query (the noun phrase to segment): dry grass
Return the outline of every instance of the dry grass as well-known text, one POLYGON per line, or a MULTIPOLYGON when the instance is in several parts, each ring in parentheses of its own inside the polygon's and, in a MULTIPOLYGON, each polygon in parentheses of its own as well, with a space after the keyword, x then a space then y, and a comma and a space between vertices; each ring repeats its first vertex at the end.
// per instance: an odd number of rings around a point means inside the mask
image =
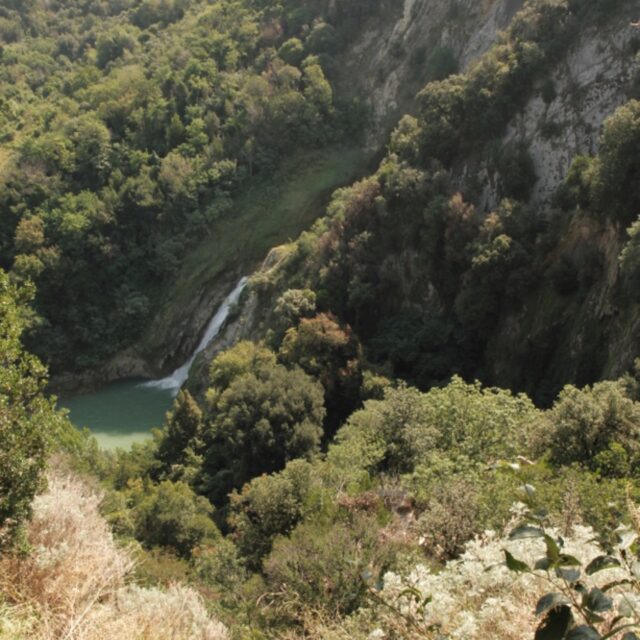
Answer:
POLYGON ((209 617, 200 597, 189 587, 175 585, 166 590, 140 588, 126 583, 134 563, 127 551, 118 547, 106 523, 98 512, 99 496, 76 478, 60 474, 50 474, 48 491, 34 500, 34 516, 27 533, 31 551, 26 557, 6 556, 0 559, 0 640, 208 640, 224 640, 228 637, 225 626, 209 617))

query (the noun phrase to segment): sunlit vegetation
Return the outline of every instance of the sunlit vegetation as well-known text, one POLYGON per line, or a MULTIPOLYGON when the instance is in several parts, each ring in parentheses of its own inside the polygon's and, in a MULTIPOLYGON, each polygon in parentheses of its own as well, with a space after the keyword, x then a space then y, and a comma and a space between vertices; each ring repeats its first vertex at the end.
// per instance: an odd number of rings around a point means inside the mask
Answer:
MULTIPOLYGON (((0 228, 1 265, 20 281, 31 280, 37 284, 38 323, 33 325, 28 343, 57 370, 93 367, 136 339, 157 309, 162 289, 176 277, 187 249, 206 234, 217 221, 239 215, 235 197, 258 177, 267 183, 282 162, 303 148, 319 149, 347 138, 356 140, 365 120, 361 106, 336 98, 327 75, 348 34, 357 24, 357 10, 338 7, 338 29, 323 20, 325 3, 268 3, 227 0, 214 4, 202 1, 94 3, 85 7, 72 3, 30 3, 2 10, 0 74, 2 90, 0 206, 4 213, 0 228)), ((218 228, 217 245, 225 245, 224 228, 218 228)), ((301 230, 290 222, 291 234, 301 230)))
POLYGON ((260 316, 255 333, 204 361, 149 440, 126 451, 102 452, 88 434, 75 432, 46 396, 47 370, 24 346, 23 338, 58 369, 95 366, 135 338, 166 296, 173 305, 193 294, 204 271, 221 272, 232 254, 243 251, 261 259, 272 241, 316 218, 318 197, 362 163, 357 141, 365 120, 361 107, 339 99, 331 82, 353 30, 379 6, 365 1, 280 0, 5 2, 0 12, 0 188, 2 265, 0 288, 0 639, 301 639, 636 640, 640 631, 640 360, 604 381, 599 374, 601 326, 637 312, 640 271, 639 173, 640 103, 630 97, 605 120, 596 153, 576 157, 552 201, 533 209, 537 175, 526 141, 502 142, 504 127, 532 95, 553 102, 549 73, 586 28, 602 27, 623 4, 622 0, 531 0, 490 51, 461 75, 446 46, 413 58, 434 78, 419 94, 416 114, 402 118, 375 173, 335 192, 323 216, 280 251, 276 265, 250 279, 249 292, 260 316), (503 374, 506 389, 493 384, 490 356, 507 316, 524 323, 535 305, 549 314, 545 331, 516 346, 518 367, 503 374), (480 158, 494 175, 496 202, 489 212, 480 210, 477 177, 460 178, 460 163, 480 158), (577 356, 561 343, 574 325, 554 321, 566 308, 592 326, 577 356), (589 296, 602 282, 615 310, 594 313, 589 296), (570 374, 556 363, 565 355, 582 359, 570 374), (304 159, 318 163, 315 171, 297 166, 304 159))

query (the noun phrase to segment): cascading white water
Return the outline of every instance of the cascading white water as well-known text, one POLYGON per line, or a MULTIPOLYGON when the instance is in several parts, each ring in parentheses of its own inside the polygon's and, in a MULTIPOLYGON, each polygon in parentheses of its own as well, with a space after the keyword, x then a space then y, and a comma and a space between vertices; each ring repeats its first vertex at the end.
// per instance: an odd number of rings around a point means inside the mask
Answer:
POLYGON ((198 354, 205 349, 211 340, 217 336, 226 320, 233 305, 237 303, 243 290, 247 283, 247 278, 243 277, 232 291, 223 302, 211 320, 200 342, 188 360, 165 378, 142 383, 142 386, 171 390, 176 396, 183 383, 187 380, 190 368, 198 354))

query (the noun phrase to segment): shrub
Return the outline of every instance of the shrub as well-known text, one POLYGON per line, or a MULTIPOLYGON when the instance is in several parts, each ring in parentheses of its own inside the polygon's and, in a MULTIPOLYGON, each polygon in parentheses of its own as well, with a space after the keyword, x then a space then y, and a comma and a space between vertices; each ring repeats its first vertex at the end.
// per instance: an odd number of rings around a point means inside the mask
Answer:
POLYGON ((298 526, 289 538, 278 538, 271 553, 265 562, 264 569, 268 587, 272 594, 269 598, 278 615, 293 622, 299 622, 303 619, 305 610, 319 611, 329 616, 346 615, 356 610, 364 601, 367 588, 361 577, 365 571, 377 576, 387 567, 393 555, 392 545, 379 541, 376 523, 366 518, 358 518, 348 525, 343 523, 326 524, 306 523, 298 526))
POLYGON ((26 305, 32 293, 29 288, 18 289, 11 284, 7 275, 0 270, 0 545, 11 540, 19 524, 27 518, 31 511, 31 501, 38 490, 42 488, 42 474, 44 469, 48 438, 62 432, 67 424, 61 414, 56 412, 53 400, 46 398, 44 392, 47 383, 46 370, 39 360, 25 351, 19 340, 27 320, 26 305))
POLYGON ((180 556, 187 557, 195 547, 215 541, 220 535, 212 520, 213 508, 206 498, 196 495, 185 482, 162 481, 159 485, 153 485, 145 489, 138 480, 127 493, 132 504, 136 528, 136 538, 150 545, 158 545, 173 548, 180 556))
POLYGON ((467 479, 452 479, 434 491, 416 525, 417 532, 420 536, 421 544, 430 555, 442 559, 449 559, 455 557, 464 549, 464 545, 478 532, 478 501, 477 488, 467 479))
POLYGON ((229 523, 239 550, 253 568, 258 568, 261 560, 271 549, 272 542, 276 535, 288 535, 305 513, 306 501, 313 482, 311 465, 303 460, 296 460, 289 463, 282 472, 270 476, 264 475, 254 479, 243 488, 241 493, 234 492, 230 497, 230 510, 229 523))
POLYGON ((282 469, 289 460, 311 456, 318 450, 322 433, 322 424, 325 414, 322 386, 299 369, 289 370, 281 365, 266 365, 237 377, 219 397, 212 408, 213 418, 205 434, 205 448, 201 487, 217 503, 221 503, 228 492, 243 485, 248 480, 258 475, 282 469))
POLYGON ((603 382, 580 389, 568 385, 563 389, 548 415, 550 424, 548 436, 552 462, 560 464, 582 463, 593 469, 599 467, 603 471, 610 467, 611 461, 617 457, 614 452, 622 446, 632 466, 637 461, 640 453, 640 403, 635 402, 628 397, 622 382, 603 382), (610 454, 603 458, 608 449, 610 454))
POLYGON ((49 475, 47 491, 34 499, 34 514, 26 532, 30 550, 26 555, 3 555, 0 559, 0 594, 2 602, 0 629, 0 638, 10 640, 77 638, 84 640, 149 640, 228 640, 227 631, 222 624, 210 618, 200 597, 190 588, 177 584, 164 591, 127 585, 127 580, 134 565, 130 552, 117 545, 106 522, 99 514, 98 507, 101 498, 75 477, 56 472, 49 475))

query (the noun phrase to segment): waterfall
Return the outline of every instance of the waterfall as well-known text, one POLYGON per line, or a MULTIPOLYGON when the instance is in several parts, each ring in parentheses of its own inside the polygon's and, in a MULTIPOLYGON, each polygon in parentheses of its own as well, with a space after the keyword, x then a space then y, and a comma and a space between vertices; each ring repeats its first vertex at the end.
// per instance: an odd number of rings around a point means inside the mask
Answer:
POLYGON ((223 302, 215 314, 210 321, 200 342, 192 354, 186 362, 175 370, 168 376, 162 379, 142 383, 143 386, 171 390, 176 396, 183 383, 187 380, 190 368, 198 354, 205 349, 212 339, 217 336, 226 320, 233 305, 237 303, 244 288, 247 282, 247 278, 243 277, 223 302))

